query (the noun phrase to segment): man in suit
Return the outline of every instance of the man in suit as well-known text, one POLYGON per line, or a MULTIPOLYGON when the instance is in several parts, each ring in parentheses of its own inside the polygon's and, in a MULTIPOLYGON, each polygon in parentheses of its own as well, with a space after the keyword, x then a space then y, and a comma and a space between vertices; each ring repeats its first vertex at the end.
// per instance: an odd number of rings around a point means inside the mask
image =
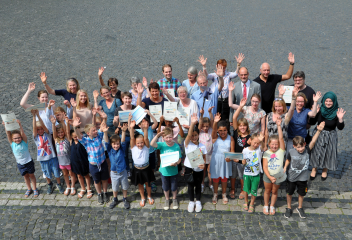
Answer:
MULTIPOLYGON (((245 97, 247 98, 246 105, 246 106, 250 106, 251 104, 251 98, 254 93, 257 93, 260 97, 261 95, 261 89, 260 84, 248 79, 249 73, 247 68, 242 66, 239 70, 239 76, 241 80, 241 81, 235 83, 231 83, 229 86, 229 107, 231 108, 229 120, 232 124, 232 120, 234 112, 239 106, 241 99, 245 97)), ((239 116, 239 118, 243 117, 243 116, 242 112, 239 116)), ((259 108, 261 108, 261 104, 259 104, 259 108)))

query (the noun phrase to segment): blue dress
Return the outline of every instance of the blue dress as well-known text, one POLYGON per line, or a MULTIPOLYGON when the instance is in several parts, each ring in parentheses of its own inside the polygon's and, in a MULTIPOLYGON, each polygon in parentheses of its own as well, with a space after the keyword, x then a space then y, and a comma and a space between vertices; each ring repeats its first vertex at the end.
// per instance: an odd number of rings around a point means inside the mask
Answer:
POLYGON ((224 177, 228 178, 233 175, 232 174, 232 164, 231 162, 227 162, 225 161, 224 152, 230 152, 231 148, 231 137, 229 134, 226 139, 224 140, 223 141, 219 135, 217 139, 213 146, 213 151, 211 160, 210 164, 210 168, 211 178, 213 179, 220 178, 218 177, 224 178, 224 177))

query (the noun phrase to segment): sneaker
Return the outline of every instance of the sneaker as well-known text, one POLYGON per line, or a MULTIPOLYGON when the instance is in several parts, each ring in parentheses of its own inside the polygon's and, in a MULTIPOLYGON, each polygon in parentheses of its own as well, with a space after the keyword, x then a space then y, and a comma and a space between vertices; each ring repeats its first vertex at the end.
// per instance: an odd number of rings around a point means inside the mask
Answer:
POLYGON ((301 218, 306 218, 306 215, 303 208, 298 208, 296 209, 299 214, 301 218))
POLYGON ((101 205, 105 204, 104 203, 102 194, 98 194, 98 203, 101 205))
POLYGON ((290 218, 292 215, 292 209, 286 208, 286 213, 284 215, 285 218, 290 218))
POLYGON ((165 199, 164 210, 169 210, 170 202, 170 200, 166 200, 165 199))
POLYGON ((204 184, 201 184, 201 193, 204 193, 204 188, 205 188, 204 184))
POLYGON ((114 199, 113 200, 109 206, 110 209, 113 209, 115 206, 116 208, 116 206, 118 203, 118 201, 114 199))
POLYGON ((193 211, 194 213, 194 207, 195 205, 194 201, 190 201, 188 207, 188 212, 192 213, 193 211))
POLYGON ((196 205, 195 210, 197 212, 201 212, 202 210, 202 206, 200 201, 196 201, 196 205))
POLYGON ((47 194, 50 194, 48 195, 52 194, 54 188, 53 184, 48 184, 47 194))
POLYGON ((65 191, 63 186, 61 185, 63 184, 58 184, 56 185, 60 193, 63 194, 65 191))
POLYGON ((157 187, 155 183, 156 182, 152 182, 151 184, 151 188, 152 192, 156 192, 157 191, 157 187))
POLYGON ((130 207, 130 204, 127 200, 127 198, 124 198, 123 200, 124 204, 124 208, 127 209, 131 208, 130 207))
POLYGON ((103 200, 106 204, 107 203, 111 200, 110 199, 108 195, 108 193, 103 193, 103 200))
POLYGON ((177 199, 173 199, 172 201, 173 205, 173 209, 178 209, 179 207, 178 200, 177 199))

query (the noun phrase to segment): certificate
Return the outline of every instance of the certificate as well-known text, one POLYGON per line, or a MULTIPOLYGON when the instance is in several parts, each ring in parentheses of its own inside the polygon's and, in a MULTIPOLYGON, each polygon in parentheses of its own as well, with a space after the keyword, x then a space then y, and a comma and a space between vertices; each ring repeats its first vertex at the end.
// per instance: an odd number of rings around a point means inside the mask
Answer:
POLYGON ((291 103, 292 101, 292 92, 294 88, 294 86, 284 86, 285 92, 283 96, 283 101, 284 99, 285 103, 291 103))
POLYGON ((234 159, 242 160, 244 159, 243 157, 243 153, 226 152, 225 153, 224 151, 225 158, 234 159))
POLYGON ((45 103, 41 103, 30 107, 25 110, 25 112, 29 112, 34 109, 37 109, 38 111, 45 110, 46 106, 46 105, 45 103))
POLYGON ((128 110, 124 111, 118 111, 119 117, 119 121, 123 123, 124 123, 128 122, 129 114, 130 113, 134 112, 132 111, 134 110, 128 110))
POLYGON ((199 148, 197 148, 197 149, 191 152, 186 154, 187 157, 190 163, 192 168, 198 168, 198 166, 204 164, 203 154, 199 148))
POLYGON ((20 128, 19 123, 18 125, 16 117, 14 113, 11 113, 7 114, 1 114, 1 117, 4 123, 5 123, 5 127, 6 131, 12 131, 20 128))
MULTIPOLYGON (((166 89, 169 94, 174 98, 175 98, 175 93, 174 89, 170 88, 172 89, 166 89)), ((168 98, 165 93, 164 96, 167 100, 171 101, 170 100, 169 98, 168 100, 168 98)))
POLYGON ((173 152, 171 152, 163 154, 160 154, 161 163, 161 167, 166 167, 172 165, 172 164, 177 162, 179 159, 179 152, 177 151, 173 152))
POLYGON ((176 116, 177 108, 177 102, 164 102, 164 111, 163 115, 165 119, 165 120, 169 121, 173 121, 176 116))
MULTIPOLYGON (((162 106, 160 105, 150 105, 149 108, 150 113, 156 118, 157 122, 160 122, 160 118, 162 115, 162 106)), ((153 122, 152 118, 151 121, 152 122, 153 122)))
POLYGON ((177 110, 177 112, 176 116, 178 117, 180 124, 181 125, 190 125, 190 120, 189 122, 190 116, 190 109, 188 108, 186 108, 179 106, 177 110))
POLYGON ((140 123, 146 115, 146 113, 144 109, 142 107, 138 106, 133 110, 132 115, 132 119, 136 121, 136 125, 140 123))

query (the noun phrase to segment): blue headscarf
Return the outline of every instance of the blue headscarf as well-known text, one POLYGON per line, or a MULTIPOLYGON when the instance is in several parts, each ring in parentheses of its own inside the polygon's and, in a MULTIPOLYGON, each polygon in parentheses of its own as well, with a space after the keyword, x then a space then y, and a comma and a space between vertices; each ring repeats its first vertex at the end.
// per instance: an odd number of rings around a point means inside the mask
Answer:
POLYGON ((322 99, 321 102, 322 103, 320 111, 322 116, 326 119, 329 120, 333 120, 337 116, 336 114, 339 108, 336 94, 330 91, 326 93, 325 94, 322 99), (325 105, 325 100, 327 99, 331 99, 333 103, 333 106, 329 108, 328 109, 325 105))

